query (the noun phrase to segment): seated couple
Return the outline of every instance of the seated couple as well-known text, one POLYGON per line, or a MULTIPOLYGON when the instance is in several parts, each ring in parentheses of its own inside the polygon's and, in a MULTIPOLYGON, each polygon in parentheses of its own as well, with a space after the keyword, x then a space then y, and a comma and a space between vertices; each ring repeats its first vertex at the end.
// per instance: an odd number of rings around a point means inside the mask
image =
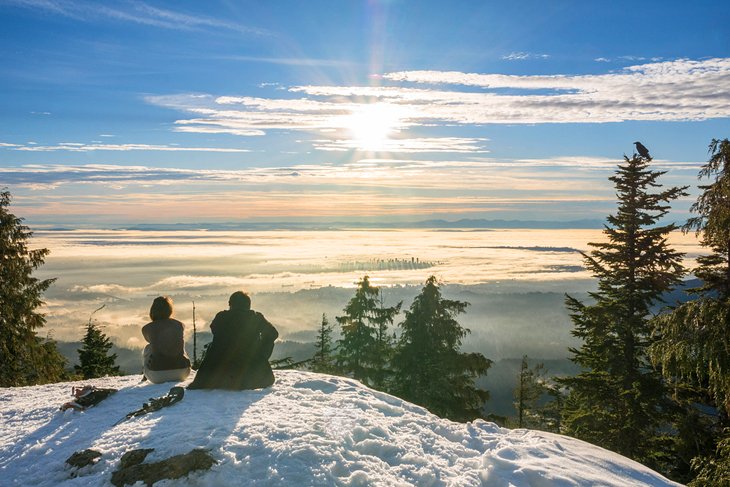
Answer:
MULTIPOLYGON (((213 337, 195 377, 188 389, 254 389, 272 386, 274 382, 274 376, 268 361, 279 333, 264 317, 261 313, 251 310, 251 301, 247 294, 239 291, 232 294, 229 299, 229 310, 219 312, 210 325, 213 337)), ((153 383, 184 380, 191 373, 190 361, 184 350, 184 324, 172 318, 173 311, 172 300, 168 297, 158 297, 153 302, 150 312, 151 322, 142 328, 142 334, 149 344, 144 349, 144 376, 153 383)))

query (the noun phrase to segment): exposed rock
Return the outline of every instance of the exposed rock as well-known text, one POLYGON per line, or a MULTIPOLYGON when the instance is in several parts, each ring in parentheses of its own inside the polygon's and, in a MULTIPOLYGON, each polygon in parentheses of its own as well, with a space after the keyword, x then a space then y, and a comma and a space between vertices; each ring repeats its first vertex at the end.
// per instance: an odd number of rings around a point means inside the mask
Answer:
POLYGON ((64 462, 72 467, 80 469, 88 465, 95 464, 102 455, 102 453, 92 449, 87 449, 79 452, 75 452, 64 462))
POLYGON ((184 476, 193 471, 210 469, 216 462, 207 450, 195 449, 188 453, 174 456, 162 461, 148 464, 140 463, 129 465, 130 462, 136 461, 139 457, 143 460, 149 452, 145 450, 136 450, 126 453, 122 458, 123 463, 117 471, 112 474, 111 481, 116 487, 120 487, 142 481, 149 487, 158 481, 165 479, 176 479, 184 476))
POLYGON ((150 448, 151 449, 142 449, 132 450, 127 452, 122 455, 120 462, 120 470, 124 469, 140 464, 144 461, 148 454, 155 450, 150 448))

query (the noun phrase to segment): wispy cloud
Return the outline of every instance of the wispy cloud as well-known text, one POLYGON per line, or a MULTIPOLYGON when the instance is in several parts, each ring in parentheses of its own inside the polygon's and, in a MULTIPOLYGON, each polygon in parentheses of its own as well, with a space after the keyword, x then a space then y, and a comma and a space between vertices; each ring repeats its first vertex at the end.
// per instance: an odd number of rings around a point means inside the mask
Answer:
POLYGON ((243 181, 249 179, 259 179, 263 175, 273 176, 287 173, 287 170, 273 169, 254 169, 238 171, 168 168, 156 168, 143 166, 93 165, 30 165, 0 168, 0 176, 10 184, 25 185, 50 185, 55 186, 78 183, 108 185, 108 184, 167 185, 171 182, 224 181, 243 181))
MULTIPOLYGON (((662 57, 651 57, 628 55, 624 55, 622 56, 618 56, 615 60, 618 61, 641 62, 659 62, 665 59, 662 57)), ((597 62, 602 62, 606 63, 614 61, 614 59, 603 57, 598 57, 593 60, 597 62)))
MULTIPOLYGON (((378 152, 409 153, 426 153, 430 152, 435 153, 443 152, 454 153, 485 153, 489 151, 483 148, 483 142, 488 139, 478 138, 438 137, 428 138, 392 139, 383 142, 382 146, 378 150, 378 152)), ((342 140, 317 140, 313 141, 314 147, 319 150, 330 151, 345 151, 359 148, 360 142, 356 140, 346 139, 342 140)))
MULTIPOLYGON (((613 199, 611 188, 604 182, 618 161, 567 157, 550 160, 531 160, 509 161, 486 158, 462 161, 450 160, 364 158, 338 164, 302 164, 277 168, 256 168, 233 170, 155 168, 140 166, 94 165, 73 166, 55 165, 36 165, 0 168, 0 180, 13 187, 20 203, 30 214, 65 219, 90 212, 117 221, 147 221, 155 215, 168 215, 187 220, 194 218, 239 218, 242 214, 249 218, 317 216, 382 215, 389 213, 422 215, 437 212, 447 214, 498 210, 502 204, 516 207, 551 202, 556 205, 581 201, 607 201, 613 199)), ((498 211, 509 211, 506 205, 498 211)))
POLYGON ((612 188, 606 181, 618 162, 600 158, 566 157, 550 159, 503 160, 487 158, 432 160, 424 158, 378 158, 370 157, 337 163, 303 164, 274 168, 265 167, 233 170, 162 168, 112 165, 31 165, 16 167, 0 167, 0 181, 12 188, 19 215, 46 222, 149 222, 232 221, 252 219, 324 218, 405 217, 492 215, 526 219, 539 207, 542 215, 557 215, 559 219, 584 218, 597 210, 604 216, 615 199, 612 188))
POLYGON ((407 71, 386 73, 379 78, 389 86, 291 86, 279 97, 214 96, 209 94, 194 94, 147 97, 147 102, 193 115, 175 120, 175 131, 198 133, 228 133, 247 136, 260 136, 271 130, 292 130, 320 134, 311 141, 316 148, 327 150, 349 150, 353 148, 352 135, 347 133, 347 118, 373 104, 387 105, 397 112, 398 135, 390 144, 393 152, 415 152, 420 147, 430 150, 484 150, 472 140, 446 138, 437 142, 436 137, 410 136, 410 129, 420 126, 565 123, 598 123, 628 121, 683 121, 730 117, 730 57, 695 61, 684 59, 630 66, 616 72, 593 75, 511 75, 446 71, 407 71), (322 142, 322 132, 328 132, 328 142, 322 142))
POLYGON ((194 14, 189 14, 161 8, 137 1, 123 1, 109 4, 71 0, 8 0, 3 3, 23 8, 44 11, 74 19, 79 21, 90 22, 101 20, 112 20, 175 30, 208 30, 223 29, 251 35, 270 35, 266 30, 243 25, 225 20, 194 14))
POLYGON ((634 62, 643 62, 647 61, 656 62, 662 61, 664 59, 661 57, 650 57, 630 55, 624 55, 617 58, 623 60, 634 62))
POLYGON ((249 152, 248 149, 227 148, 213 147, 186 147, 170 145, 128 144, 111 144, 91 143, 91 144, 71 142, 64 142, 53 146, 29 144, 30 145, 6 144, 0 143, 0 147, 10 148, 11 150, 37 152, 53 152, 57 151, 80 152, 105 151, 168 151, 179 152, 219 152, 232 153, 249 152))
POLYGON ((113 295, 121 295, 152 291, 166 290, 177 291, 185 290, 206 289, 216 287, 229 287, 242 286, 247 281, 242 278, 231 276, 174 275, 163 279, 145 286, 127 286, 116 284, 99 284, 87 286, 81 285, 74 286, 69 290, 72 292, 89 293, 95 293, 113 295))
MULTIPOLYGON (((148 187, 188 184, 257 185, 285 184, 306 186, 326 183, 339 185, 368 184, 379 186, 389 186, 394 183, 403 187, 451 188, 450 181, 456 181, 454 188, 503 188, 507 191, 518 188, 533 187, 533 183, 543 184, 546 179, 564 180, 566 184, 550 185, 570 190, 576 178, 582 178, 581 174, 593 171, 600 180, 620 162, 616 159, 582 156, 565 156, 551 158, 506 160, 482 157, 459 160, 437 160, 413 158, 362 158, 343 163, 299 164, 275 168, 259 167, 232 170, 214 169, 160 168, 142 166, 104 165, 95 164, 83 165, 29 165, 0 167, 0 180, 7 184, 29 187, 33 185, 55 187, 66 184, 133 185, 148 187), (541 168, 554 170, 549 172, 535 172, 541 168)), ((676 162, 655 160, 653 164, 658 169, 696 172, 703 162, 676 162)), ((458 139, 453 141, 456 146, 442 149, 457 152, 460 143, 470 152, 482 139, 458 139)), ((423 144, 441 144, 440 139, 423 144)))
POLYGON ((551 56, 547 54, 543 54, 524 52, 512 52, 506 55, 502 56, 502 60, 517 61, 527 60, 534 59, 547 59, 551 56))
MULTIPOLYGON (((699 61, 682 60, 631 66, 619 72, 600 75, 571 76, 567 75, 535 76, 517 76, 431 71, 417 71, 390 73, 384 76, 392 81, 437 85, 459 85, 488 89, 503 88, 528 90, 525 94, 469 93, 424 90, 422 100, 430 99, 435 107, 424 110, 432 116, 464 123, 542 123, 561 122, 594 123, 633 120, 701 120, 730 117, 730 58, 722 58, 699 61), (529 90, 552 90, 554 93, 530 93, 529 90)), ((401 97, 411 100, 419 94, 409 93, 401 97)))

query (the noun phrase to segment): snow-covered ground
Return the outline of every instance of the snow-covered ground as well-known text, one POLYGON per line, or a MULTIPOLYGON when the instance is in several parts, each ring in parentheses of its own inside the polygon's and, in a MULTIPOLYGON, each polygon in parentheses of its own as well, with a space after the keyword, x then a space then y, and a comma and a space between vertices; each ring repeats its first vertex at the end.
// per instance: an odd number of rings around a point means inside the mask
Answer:
POLYGON ((140 384, 140 375, 33 387, 0 389, 0 485, 18 485, 39 487, 63 485, 107 485, 124 452, 139 448, 155 448, 145 462, 157 461, 198 448, 208 449, 218 463, 208 471, 194 472, 184 479, 160 481, 157 485, 225 486, 230 485, 356 485, 551 486, 654 486, 677 485, 642 465, 608 451, 568 437, 528 430, 508 430, 484 421, 462 424, 440 419, 424 409, 388 395, 367 388, 353 380, 298 371, 276 371, 277 381, 273 388, 255 391, 187 390, 183 401, 163 410, 113 425, 125 414, 140 407, 150 397, 164 395, 173 384, 140 384), (59 406, 70 398, 71 387, 84 384, 119 388, 119 392, 86 412, 59 411, 59 406), (90 448, 103 452, 98 464, 80 470, 75 478, 64 462, 74 452, 90 448))

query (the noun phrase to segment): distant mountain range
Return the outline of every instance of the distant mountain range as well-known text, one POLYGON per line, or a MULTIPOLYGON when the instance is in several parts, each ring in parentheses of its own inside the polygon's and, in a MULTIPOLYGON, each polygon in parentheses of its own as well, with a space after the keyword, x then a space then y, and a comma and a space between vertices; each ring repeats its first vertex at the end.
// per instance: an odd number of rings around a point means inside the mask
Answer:
MULTIPOLYGON (((112 229, 121 230, 158 231, 191 230, 230 231, 299 230, 323 230, 362 229, 376 228, 381 229, 599 229, 603 227, 603 221, 596 219, 587 219, 564 221, 516 220, 461 219, 453 221, 438 219, 417 221, 342 221, 332 222, 310 221, 288 222, 232 222, 168 223, 141 223, 126 225, 115 225, 112 229)), ((60 228, 56 226, 48 229, 59 231, 72 229, 67 227, 60 228)))

